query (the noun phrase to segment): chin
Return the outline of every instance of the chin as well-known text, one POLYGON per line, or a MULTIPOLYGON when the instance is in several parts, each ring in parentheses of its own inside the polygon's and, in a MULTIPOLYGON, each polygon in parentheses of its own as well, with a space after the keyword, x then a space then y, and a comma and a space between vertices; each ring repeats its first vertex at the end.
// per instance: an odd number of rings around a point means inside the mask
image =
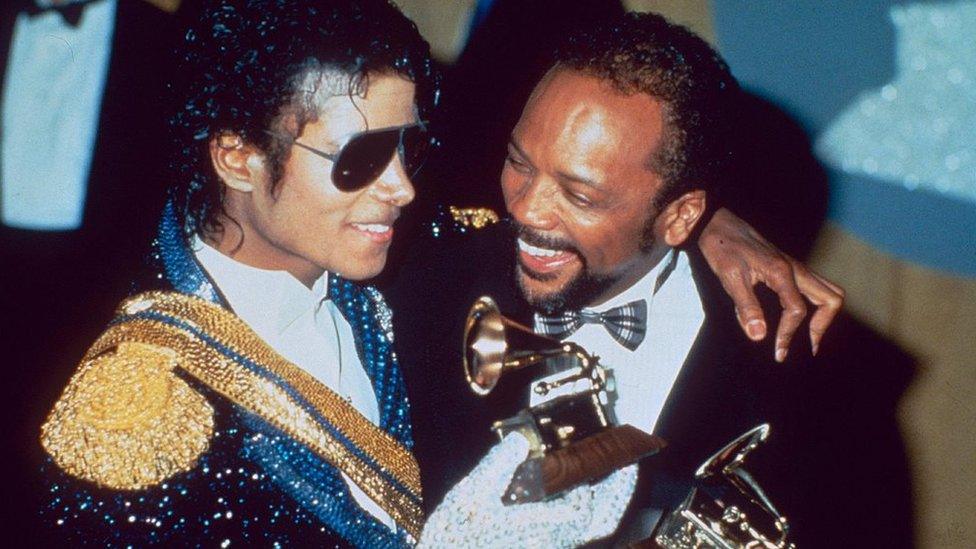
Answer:
POLYGON ((555 284, 551 281, 541 281, 528 276, 520 268, 516 277, 516 282, 523 297, 533 308, 548 314, 564 309, 565 304, 565 292, 568 284, 555 284))
POLYGON ((375 260, 354 262, 340 266, 333 271, 348 280, 357 281, 366 280, 377 276, 384 270, 386 263, 385 256, 379 261, 375 260))
POLYGON ((519 288, 526 301, 534 308, 546 314, 554 314, 567 310, 579 309, 590 305, 619 279, 619 275, 604 275, 596 274, 583 270, 569 276, 569 280, 559 281, 563 278, 548 280, 538 280, 526 274, 521 267, 517 269, 516 280, 519 288))

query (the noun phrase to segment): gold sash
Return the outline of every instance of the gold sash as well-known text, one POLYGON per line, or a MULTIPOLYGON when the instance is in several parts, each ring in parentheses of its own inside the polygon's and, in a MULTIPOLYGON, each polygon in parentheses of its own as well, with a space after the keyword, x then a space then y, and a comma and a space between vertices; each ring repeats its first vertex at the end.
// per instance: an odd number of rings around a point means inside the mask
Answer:
POLYGON ((113 488, 132 490, 155 485, 180 472, 191 470, 207 448, 213 433, 213 410, 206 399, 177 374, 177 369, 300 441, 327 462, 341 470, 412 535, 418 538, 423 524, 419 467, 410 451, 315 378, 276 353, 233 313, 202 299, 173 292, 151 292, 132 297, 119 307, 117 320, 95 341, 43 426, 41 442, 57 464, 69 474, 113 488), (313 415, 317 413, 332 430, 313 415))

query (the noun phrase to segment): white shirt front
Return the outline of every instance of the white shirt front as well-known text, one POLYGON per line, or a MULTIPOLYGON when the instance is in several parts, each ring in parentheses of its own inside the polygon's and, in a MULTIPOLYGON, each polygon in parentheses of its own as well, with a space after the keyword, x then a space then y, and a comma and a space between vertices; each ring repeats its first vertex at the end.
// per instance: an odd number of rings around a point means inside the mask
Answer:
POLYGON ((0 221, 8 226, 36 230, 73 230, 81 225, 88 182, 111 51, 117 0, 97 0, 87 5, 77 27, 69 26, 60 14, 52 11, 33 16, 21 12, 14 25, 2 102, 2 137, 0 147, 0 207, 0 221))
MULTIPOLYGON (((704 320, 704 312, 687 256, 683 252, 671 251, 676 255, 674 267, 655 294, 654 289, 658 279, 670 262, 670 254, 635 284, 598 307, 582 309, 586 311, 601 312, 641 299, 647 300, 648 315, 645 339, 633 352, 613 339, 605 327, 599 324, 587 323, 566 339, 582 346, 589 354, 598 356, 600 364, 612 371, 616 385, 616 401, 612 403, 618 422, 635 426, 652 434, 660 415, 704 320)), ((536 331, 540 331, 538 314, 536 320, 536 331)))
MULTIPOLYGON (((306 371, 349 402, 372 423, 379 424, 379 408, 371 382, 363 367, 356 349, 351 327, 328 296, 328 272, 323 274, 310 289, 287 272, 258 269, 234 260, 195 237, 193 245, 194 254, 214 281, 237 316, 249 325, 256 334, 284 358, 306 371)), ((394 520, 343 473, 352 495, 360 506, 389 527, 395 529, 394 520)))

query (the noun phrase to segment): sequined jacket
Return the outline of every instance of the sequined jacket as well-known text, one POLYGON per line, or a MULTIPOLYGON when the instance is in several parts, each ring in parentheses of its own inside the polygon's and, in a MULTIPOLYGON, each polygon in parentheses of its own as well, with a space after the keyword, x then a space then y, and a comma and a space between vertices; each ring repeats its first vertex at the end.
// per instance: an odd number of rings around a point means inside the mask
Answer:
MULTIPOLYGON (((264 408, 240 405, 247 395, 218 368, 210 373, 176 368, 173 383, 161 385, 146 375, 134 380, 124 360, 109 361, 121 374, 101 367, 102 351, 80 368, 42 430, 42 442, 50 455, 42 471, 50 492, 41 516, 56 531, 73 541, 113 545, 160 543, 184 545, 292 545, 393 547, 411 544, 411 529, 398 520, 396 533, 357 506, 338 468, 324 454, 347 456, 381 487, 419 510, 419 475, 410 451, 413 445, 405 387, 392 345, 390 312, 377 290, 332 275, 328 293, 352 327, 363 366, 370 377, 380 406, 381 447, 399 451, 401 462, 411 464, 417 483, 411 490, 368 444, 356 444, 364 439, 321 403, 330 402, 327 390, 303 392, 295 372, 234 355, 235 364, 244 364, 239 376, 277 393, 278 400, 299 403, 295 410, 278 407, 274 398, 264 408), (143 424, 142 435, 149 441, 113 443, 116 430, 143 424), (96 379, 97 375, 82 371, 86 364, 100 367, 88 370, 108 372, 90 389, 77 378, 96 379), (101 397, 81 397, 73 384, 101 397), (82 401, 81 407, 64 407, 63 400, 82 401)), ((134 285, 135 292, 161 291, 206 310, 228 307, 189 249, 172 205, 167 205, 149 259, 146 275, 134 285)), ((162 325, 199 346, 198 353, 246 353, 230 333, 224 341, 200 322, 176 320, 151 299, 125 304, 105 334, 151 320, 170 320, 162 325)), ((125 331, 104 347, 129 344, 125 331)), ((137 358, 141 350, 130 344, 124 356, 137 358)))

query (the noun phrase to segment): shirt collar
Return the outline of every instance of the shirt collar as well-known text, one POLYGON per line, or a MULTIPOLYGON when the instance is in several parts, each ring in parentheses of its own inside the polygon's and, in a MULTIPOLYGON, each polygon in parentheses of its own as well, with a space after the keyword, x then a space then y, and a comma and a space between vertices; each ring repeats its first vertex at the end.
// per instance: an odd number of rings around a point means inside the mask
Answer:
POLYGON ((266 338, 279 335, 304 314, 315 312, 328 295, 328 271, 324 272, 313 284, 311 290, 286 271, 261 269, 244 264, 218 251, 195 235, 192 243, 194 254, 213 279, 235 313, 246 322, 261 336, 266 338))

